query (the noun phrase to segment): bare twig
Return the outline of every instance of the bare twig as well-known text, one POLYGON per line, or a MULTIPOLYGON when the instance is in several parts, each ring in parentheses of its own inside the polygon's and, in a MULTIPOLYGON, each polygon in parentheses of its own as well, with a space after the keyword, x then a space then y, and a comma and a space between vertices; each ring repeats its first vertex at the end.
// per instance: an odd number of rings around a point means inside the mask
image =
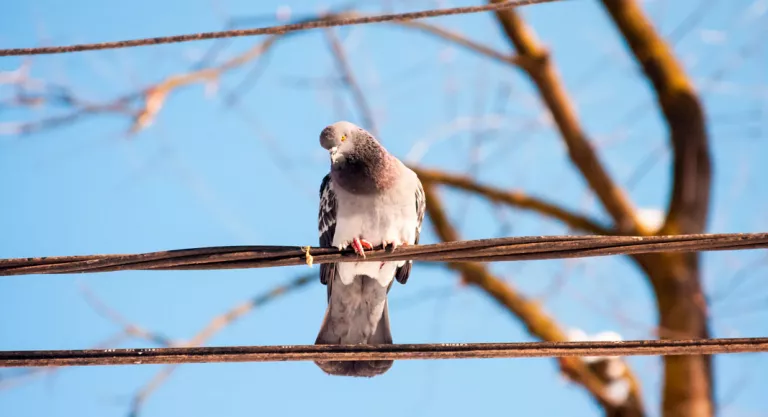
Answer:
POLYGON ((463 47, 468 50, 504 63, 515 66, 521 66, 521 59, 516 56, 500 52, 485 45, 472 40, 458 33, 433 25, 419 21, 404 21, 396 23, 402 26, 417 29, 423 32, 437 37, 463 47))
POLYGON ((79 287, 86 301, 97 313, 121 326, 125 334, 134 337, 145 339, 161 346, 173 346, 174 342, 169 338, 161 334, 147 330, 130 322, 118 312, 110 307, 96 296, 86 285, 80 283, 79 287))
MULTIPOLYGON (((206 326, 184 345, 188 347, 195 347, 203 344, 216 333, 251 311, 260 307, 280 297, 309 284, 315 277, 314 273, 297 278, 283 285, 278 286, 269 291, 236 306, 224 314, 214 317, 206 326)), ((162 384, 166 379, 170 377, 179 365, 178 363, 164 368, 160 371, 141 389, 136 393, 131 404, 130 417, 136 417, 147 400, 162 384)))
POLYGON ((240 66, 262 55, 271 48, 278 37, 272 36, 244 53, 233 58, 216 67, 202 69, 182 74, 174 75, 155 85, 145 90, 143 94, 145 105, 137 115, 131 131, 135 132, 142 129, 150 124, 162 107, 169 93, 182 86, 199 82, 216 82, 218 77, 224 72, 240 66))
POLYGON ((372 110, 353 72, 346 55, 344 48, 333 29, 326 29, 326 35, 339 72, 344 82, 350 91, 359 109, 364 125, 374 136, 379 137, 379 133, 372 110))
POLYGON ((91 104, 79 107, 67 114, 54 116, 40 120, 19 124, 15 131, 19 134, 29 134, 75 122, 86 116, 93 114, 130 114, 135 117, 130 131, 134 133, 150 125, 158 114, 169 94, 181 87, 200 82, 215 82, 222 73, 240 66, 261 56, 271 48, 278 37, 274 35, 243 53, 232 58, 215 67, 207 68, 174 75, 170 76, 159 82, 135 92, 119 97, 103 104, 91 104), (144 101, 138 111, 128 109, 129 104, 140 99, 144 101))

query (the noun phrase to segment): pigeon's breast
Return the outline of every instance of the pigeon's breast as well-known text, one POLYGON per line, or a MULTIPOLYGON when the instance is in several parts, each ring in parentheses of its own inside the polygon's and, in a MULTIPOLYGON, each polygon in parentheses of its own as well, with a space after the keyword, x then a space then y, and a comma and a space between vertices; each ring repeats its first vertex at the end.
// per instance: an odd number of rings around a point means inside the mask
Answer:
MULTIPOLYGON (((411 187, 399 184, 381 193, 366 195, 355 195, 337 187, 334 188, 338 202, 337 221, 333 243, 337 247, 350 242, 356 237, 366 240, 375 246, 380 246, 384 240, 391 242, 414 244, 417 225, 415 190, 411 187)), ((377 262, 340 263, 338 269, 343 282, 348 283, 352 281, 355 275, 367 275, 373 277, 383 285, 389 285, 394 276, 396 268, 403 265, 404 261, 386 262, 383 267, 377 262)))

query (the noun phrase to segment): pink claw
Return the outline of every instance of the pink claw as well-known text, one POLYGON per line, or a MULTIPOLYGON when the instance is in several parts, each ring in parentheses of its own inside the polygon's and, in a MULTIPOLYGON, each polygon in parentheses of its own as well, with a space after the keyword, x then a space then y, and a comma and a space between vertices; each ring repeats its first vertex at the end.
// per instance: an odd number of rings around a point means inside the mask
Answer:
POLYGON ((364 249, 373 250, 373 245, 365 239, 361 239, 354 237, 352 242, 352 246, 356 253, 357 254, 365 259, 365 253, 364 249))
MULTIPOLYGON (((388 249, 386 248, 388 247, 386 246, 391 245, 391 247, 390 251, 392 251, 396 250, 399 245, 398 244, 396 241, 388 241, 384 240, 383 242, 382 240, 382 248, 388 249)), ((400 244, 401 246, 408 245, 406 244, 408 243, 404 242, 400 244)))

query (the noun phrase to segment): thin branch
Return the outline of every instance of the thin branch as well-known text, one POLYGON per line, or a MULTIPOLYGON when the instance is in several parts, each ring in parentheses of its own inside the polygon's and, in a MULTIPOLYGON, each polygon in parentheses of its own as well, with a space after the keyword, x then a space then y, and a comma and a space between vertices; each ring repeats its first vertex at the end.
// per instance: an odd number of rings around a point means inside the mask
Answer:
POLYGON ((514 8, 529 5, 554 2, 564 0, 510 0, 498 3, 480 6, 462 7, 430 10, 397 14, 347 18, 341 15, 305 22, 269 27, 246 29, 239 29, 214 32, 205 32, 192 34, 98 43, 48 47, 26 48, 0 49, 0 56, 12 56, 67 53, 94 50, 112 49, 185 42, 223 38, 227 38, 262 35, 277 35, 313 29, 408 20, 475 13, 514 8))
MULTIPOLYGON (((229 311, 212 319, 209 324, 194 337, 186 342, 176 342, 155 332, 142 329, 126 320, 121 314, 107 306, 92 293, 87 287, 83 287, 86 293, 87 301, 101 314, 123 327, 122 331, 116 335, 96 345, 92 349, 105 349, 116 345, 126 339, 133 337, 142 338, 166 347, 183 346, 199 346, 219 331, 252 310, 259 308, 281 296, 305 286, 313 281, 315 274, 301 276, 285 284, 276 287, 271 290, 235 307, 229 311)), ((16 375, 0 375, 0 390, 13 388, 35 378, 56 372, 59 368, 32 368, 16 375)), ((137 395, 132 403, 132 413, 136 412, 141 405, 156 387, 172 373, 176 365, 162 369, 137 395)))
POLYGON ((125 334, 150 341, 162 346, 173 346, 174 342, 169 338, 161 334, 147 330, 130 322, 118 312, 110 307, 96 296, 86 285, 80 284, 80 290, 88 304, 100 315, 121 326, 125 334))
MULTIPOLYGON (((451 262, 447 266, 462 274, 464 281, 480 288, 522 321, 529 333, 538 338, 552 342, 560 342, 568 339, 557 323, 542 310, 539 304, 528 300, 509 285, 493 275, 482 264, 451 262)), ((639 400, 639 385, 634 377, 629 373, 629 379, 632 390, 632 394, 624 404, 613 404, 606 394, 606 387, 598 375, 589 369, 583 361, 571 358, 564 358, 559 361, 560 368, 569 378, 583 386, 606 410, 607 414, 618 408, 627 408, 637 411, 631 415, 641 416, 644 414, 642 404, 639 400)), ((424 188, 428 203, 427 212, 437 235, 445 242, 458 241, 459 235, 450 223, 433 186, 427 183, 424 188)))
POLYGON ((527 195, 523 192, 513 191, 507 191, 478 183, 467 177, 463 176, 450 174, 446 172, 415 167, 411 167, 417 174, 422 182, 427 182, 446 185, 474 193, 484 197, 491 201, 533 211, 560 221, 574 229, 602 235, 612 235, 616 233, 609 228, 600 224, 597 220, 591 219, 586 216, 572 212, 553 203, 527 195))
POLYGON ((198 70, 182 74, 173 75, 145 90, 145 105, 136 118, 131 130, 133 132, 140 130, 152 123, 154 119, 162 107, 168 94, 182 86, 200 82, 216 82, 223 72, 236 68, 262 55, 272 47, 278 36, 272 36, 245 52, 215 67, 198 70))
MULTIPOLYGON (((224 26, 224 30, 229 30, 256 24, 262 24, 266 21, 274 22, 282 20, 278 13, 274 13, 236 17, 229 18, 224 26)), ((210 46, 203 55, 192 67, 192 69, 200 69, 208 66, 215 61, 218 56, 231 42, 232 38, 221 38, 210 46)), ((351 11, 357 2, 349 2, 336 7, 329 9, 326 15, 331 16, 351 11)), ((317 20, 318 15, 307 15, 303 16, 294 16, 293 23, 303 23, 317 20)), ((290 15, 285 19, 291 19, 290 15)))
MULTIPOLYGON (((200 69, 197 65, 195 70, 186 73, 175 75, 137 92, 120 97, 108 103, 83 105, 70 113, 50 117, 42 120, 11 125, 7 128, 8 132, 15 134, 29 134, 75 122, 90 114, 124 114, 133 115, 135 120, 129 132, 135 133, 151 124, 171 91, 182 86, 200 82, 214 82, 224 72, 239 66, 268 52, 274 39, 271 39, 216 67, 200 69), (126 105, 139 98, 144 98, 144 104, 139 111, 132 111, 126 105)), ((499 52, 455 33, 439 27, 416 21, 395 21, 400 25, 417 29, 449 41, 496 60, 512 65, 519 65, 519 59, 499 52)), ((347 82, 366 120, 375 121, 358 83, 352 77, 352 83, 347 82)), ((226 105, 231 105, 253 79, 261 73, 263 66, 258 64, 224 101, 226 105)), ((362 17, 353 12, 341 12, 327 17, 362 17)), ((351 74, 347 64, 346 73, 351 74)))
POLYGON ((436 37, 450 42, 463 47, 468 50, 504 63, 515 66, 520 66, 522 60, 516 56, 503 53, 493 49, 485 45, 472 40, 458 33, 433 25, 419 21, 404 21, 402 22, 395 22, 399 25, 408 28, 413 28, 436 37))
POLYGON ((138 391, 134 396, 131 402, 129 413, 129 417, 138 417, 143 406, 151 395, 170 377, 180 364, 173 364, 165 367, 155 374, 153 378, 138 391))
POLYGON ((350 91, 359 109, 365 127, 370 130, 374 136, 379 137, 379 133, 372 110, 353 72, 346 55, 344 48, 333 29, 326 29, 326 35, 336 63, 337 68, 345 84, 350 91))
POLYGON ((719 288, 712 292, 708 298, 710 303, 714 305, 723 302, 739 288, 757 271, 768 264, 768 254, 766 254, 749 262, 734 270, 730 277, 726 282, 728 283, 727 287, 719 288))
POLYGON ((126 115, 132 115, 135 113, 128 108, 128 104, 134 100, 140 97, 141 93, 133 93, 116 99, 104 104, 93 104, 86 106, 80 107, 75 110, 65 114, 48 117, 37 121, 19 123, 15 123, 13 129, 9 129, 7 134, 21 135, 25 135, 38 132, 46 129, 50 129, 59 127, 76 122, 88 115, 103 114, 116 114, 122 117, 126 115))
POLYGON ((15 131, 19 134, 29 134, 75 122, 90 114, 114 113, 123 114, 130 113, 126 110, 128 104, 142 98, 144 102, 139 111, 131 111, 135 118, 130 130, 134 133, 150 125, 158 114, 169 94, 181 87, 200 82, 215 82, 222 73, 240 66, 261 56, 268 51, 279 37, 273 36, 243 53, 230 59, 215 67, 207 68, 170 76, 163 80, 141 90, 124 95, 104 104, 93 104, 81 107, 67 114, 55 116, 36 121, 19 124, 15 131))
MULTIPOLYGON (((313 273, 301 276, 283 285, 278 286, 269 291, 236 306, 224 314, 214 317, 206 326, 184 345, 188 347, 196 347, 202 345, 216 333, 248 313, 284 295, 288 294, 313 282, 316 277, 313 273)), ((173 373, 180 364, 176 364, 164 368, 155 375, 133 398, 129 415, 133 417, 138 416, 145 402, 173 373)))
POLYGON ((305 274, 285 284, 278 286, 263 294, 257 296, 233 308, 224 314, 216 317, 204 328, 195 336, 189 340, 188 345, 193 346, 202 344, 220 330, 243 316, 253 310, 262 307, 272 301, 295 291, 303 287, 312 282, 316 278, 316 274, 305 274))

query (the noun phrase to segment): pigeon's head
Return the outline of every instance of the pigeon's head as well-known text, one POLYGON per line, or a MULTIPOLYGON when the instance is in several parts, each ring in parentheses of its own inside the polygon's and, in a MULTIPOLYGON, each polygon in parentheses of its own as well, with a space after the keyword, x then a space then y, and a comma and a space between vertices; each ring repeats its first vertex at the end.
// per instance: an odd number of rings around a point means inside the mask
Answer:
POLYGON ((329 151, 332 164, 343 163, 345 159, 353 155, 360 154, 365 150, 373 147, 376 142, 372 135, 360 127, 352 123, 344 121, 339 121, 323 129, 320 135, 320 143, 322 147, 329 151))
POLYGON ((378 192, 392 185, 397 176, 397 160, 367 131, 349 122, 341 121, 324 128, 320 135, 320 143, 322 147, 329 151, 331 162, 331 173, 334 184, 350 192, 358 194, 368 194, 378 192))

